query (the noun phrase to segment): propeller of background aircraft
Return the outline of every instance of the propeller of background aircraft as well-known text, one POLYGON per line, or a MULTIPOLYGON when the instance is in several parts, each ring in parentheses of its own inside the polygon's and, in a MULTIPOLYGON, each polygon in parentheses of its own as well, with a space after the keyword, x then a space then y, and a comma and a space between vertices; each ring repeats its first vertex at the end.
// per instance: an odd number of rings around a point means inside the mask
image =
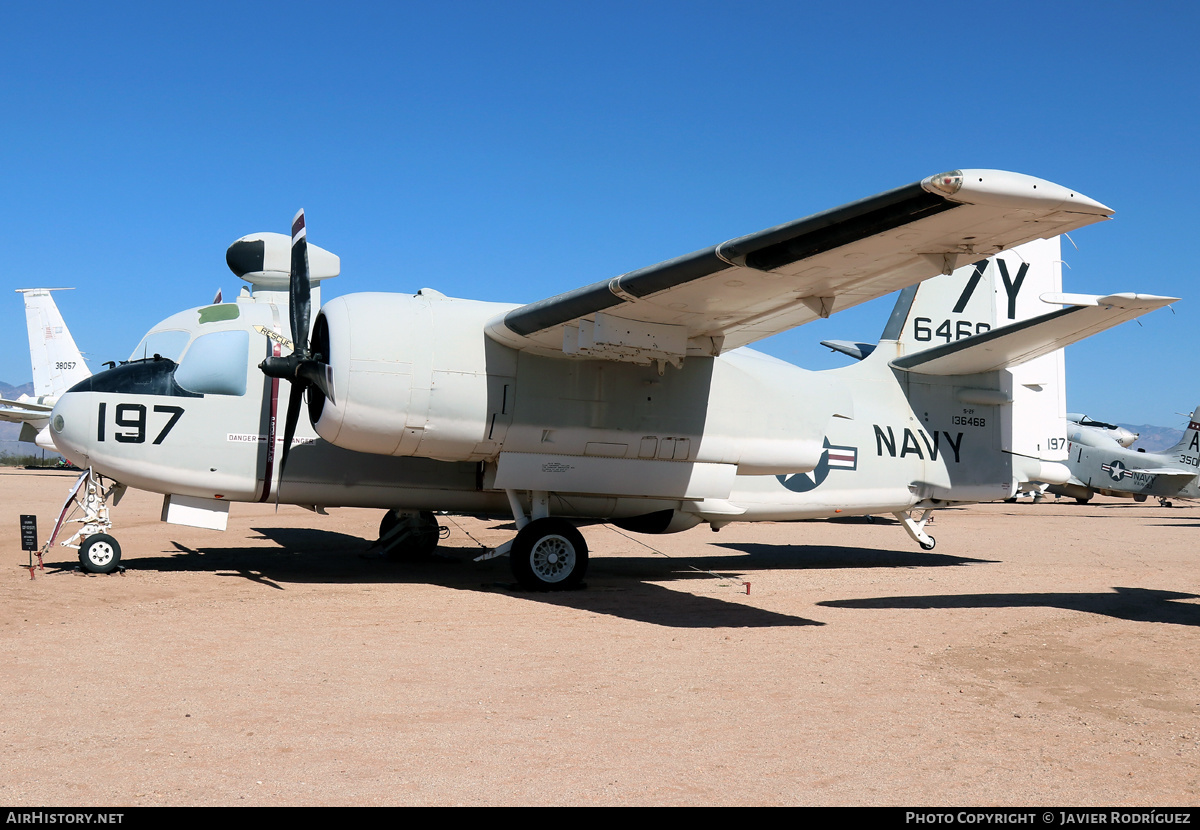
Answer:
POLYGON ((334 401, 332 369, 321 354, 313 353, 309 337, 311 290, 304 210, 300 209, 293 219, 289 295, 289 307, 292 338, 295 344, 293 352, 286 356, 269 356, 259 365, 265 376, 289 381, 291 388, 285 422, 284 440, 280 464, 281 482, 300 413, 300 405, 306 391, 313 390, 334 401))

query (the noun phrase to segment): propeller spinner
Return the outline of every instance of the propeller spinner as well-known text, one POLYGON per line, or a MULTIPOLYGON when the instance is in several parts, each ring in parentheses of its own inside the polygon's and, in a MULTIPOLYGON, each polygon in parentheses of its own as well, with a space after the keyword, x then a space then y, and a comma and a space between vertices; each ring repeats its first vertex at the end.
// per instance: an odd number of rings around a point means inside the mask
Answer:
POLYGON ((292 337, 296 347, 288 356, 269 356, 259 365, 265 376, 289 381, 291 388, 285 422, 284 440, 280 464, 280 480, 282 480, 305 392, 314 386, 323 395, 333 401, 333 372, 322 355, 312 353, 309 338, 310 305, 311 299, 310 276, 304 212, 302 208, 293 219, 289 295, 289 308, 292 337))

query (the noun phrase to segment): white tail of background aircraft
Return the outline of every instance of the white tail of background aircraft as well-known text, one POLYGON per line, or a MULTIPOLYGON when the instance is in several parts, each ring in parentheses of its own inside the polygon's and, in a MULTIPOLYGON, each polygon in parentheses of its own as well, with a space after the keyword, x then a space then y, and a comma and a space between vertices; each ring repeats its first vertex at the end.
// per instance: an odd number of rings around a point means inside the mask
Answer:
POLYGON ((69 388, 91 374, 51 295, 52 291, 65 289, 36 288, 32 289, 17 289, 24 297, 34 385, 34 398, 58 397, 69 388))
MULTIPOLYGON (((34 396, 23 395, 15 401, 0 400, 0 420, 23 423, 19 440, 34 442, 38 434, 47 424, 54 404, 65 391, 91 374, 51 295, 51 291, 68 289, 35 288, 31 289, 17 289, 24 297, 34 388, 34 396)), ((55 449, 52 442, 47 439, 46 448, 55 449)))

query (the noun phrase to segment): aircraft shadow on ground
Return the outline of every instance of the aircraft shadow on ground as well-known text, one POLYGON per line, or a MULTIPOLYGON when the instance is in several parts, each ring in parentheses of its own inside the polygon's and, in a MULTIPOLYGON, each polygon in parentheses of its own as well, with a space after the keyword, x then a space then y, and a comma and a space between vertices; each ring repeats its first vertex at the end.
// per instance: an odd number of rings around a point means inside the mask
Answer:
MULTIPOLYGON (((514 584, 506 557, 474 562, 483 549, 476 547, 441 546, 433 557, 395 562, 369 555, 369 541, 356 536, 313 528, 257 528, 253 531, 278 546, 190 547, 174 541, 158 555, 141 555, 125 560, 129 569, 165 572, 212 572, 219 576, 243 579, 274 590, 286 590, 287 583, 404 583, 441 585, 459 590, 500 591, 526 599, 665 626, 682 628, 765 627, 824 625, 818 621, 761 609, 737 601, 756 571, 786 569, 947 566, 987 562, 948 555, 859 548, 730 543, 720 546, 735 551, 727 555, 677 559, 648 551, 645 556, 593 557, 585 590, 547 593, 523 591, 514 584), (673 590, 661 583, 714 579, 728 589, 730 600, 673 590)), ((74 569, 73 563, 58 563, 64 569, 74 569)))
MULTIPOLYGON (((126 562, 131 569, 167 572, 208 572, 249 581, 274 590, 286 590, 287 583, 406 583, 439 585, 459 590, 504 592, 516 597, 675 628, 771 627, 825 625, 818 621, 757 608, 734 600, 757 571, 778 570, 943 567, 993 563, 989 560, 943 554, 866 548, 752 543, 721 543, 730 555, 676 558, 649 552, 645 556, 593 557, 585 590, 547 593, 523 591, 514 585, 506 557, 475 563, 481 547, 442 546, 429 558, 395 562, 369 555, 369 540, 341 533, 313 528, 254 528, 260 539, 274 541, 275 546, 190 548, 175 541, 159 555, 141 555, 126 562), (729 589, 730 600, 672 590, 661 583, 715 579, 729 589)), ((831 601, 818 604, 834 607, 861 608, 907 607, 918 608, 992 607, 1049 605, 1121 616, 1120 611, 1138 604, 1114 595, 1060 595, 979 595, 831 601)), ((1128 618, 1175 622, 1200 622, 1200 608, 1172 604, 1165 609, 1128 618)), ((1157 604, 1193 595, 1155 592, 1157 604)), ((59 567, 73 569, 73 562, 59 567)))
MULTIPOLYGON (((720 543, 712 545, 749 554, 756 568, 786 569, 790 570, 821 569, 906 568, 917 567, 946 567, 976 564, 995 564, 1000 561, 913 550, 891 550, 868 548, 751 543, 720 543)), ((706 564, 716 562, 718 568, 736 568, 746 566, 745 556, 714 559, 708 556, 703 560, 706 564)))
POLYGON ((816 604, 824 607, 858 609, 956 609, 1050 607, 1090 613, 1130 621, 1200 626, 1200 605, 1175 601, 1200 598, 1198 594, 1139 588, 1114 587, 1112 593, 1055 593, 944 595, 898 597, 887 597, 824 601, 816 604))

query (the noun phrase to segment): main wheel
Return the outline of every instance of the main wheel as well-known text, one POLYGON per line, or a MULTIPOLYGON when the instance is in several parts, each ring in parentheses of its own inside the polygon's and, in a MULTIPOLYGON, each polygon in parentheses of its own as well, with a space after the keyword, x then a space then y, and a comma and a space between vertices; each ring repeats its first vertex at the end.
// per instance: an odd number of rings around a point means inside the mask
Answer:
POLYGON ((121 555, 121 547, 115 538, 106 534, 93 534, 87 538, 81 546, 79 556, 81 565, 84 570, 92 573, 105 574, 113 572, 119 566, 121 555))
POLYGON ((931 535, 928 539, 928 543, 924 542, 919 543, 921 548, 926 551, 929 551, 934 549, 936 545, 936 540, 931 535))
POLYGON ((572 589, 578 587, 586 573, 588 562, 587 545, 579 531, 569 522, 556 518, 542 518, 531 522, 518 532, 510 551, 510 561, 512 572, 518 583, 526 589, 544 591, 572 589))
POLYGON ((433 513, 429 511, 423 511, 418 514, 398 514, 394 511, 388 511, 381 521, 379 529, 379 546, 390 560, 408 560, 428 557, 435 551, 440 537, 440 527, 433 513))

